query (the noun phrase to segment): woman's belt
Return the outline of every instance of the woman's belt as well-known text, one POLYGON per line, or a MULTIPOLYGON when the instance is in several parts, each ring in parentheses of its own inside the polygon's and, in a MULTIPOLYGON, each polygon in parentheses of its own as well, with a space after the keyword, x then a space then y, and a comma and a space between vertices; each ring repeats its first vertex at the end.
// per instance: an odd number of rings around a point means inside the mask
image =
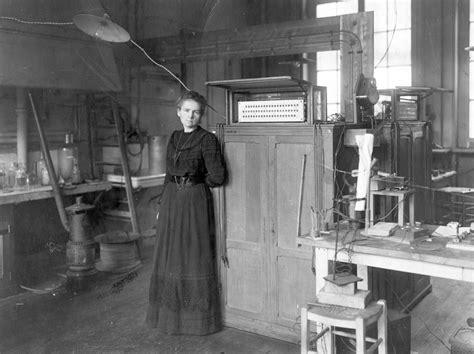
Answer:
POLYGON ((172 175, 171 180, 176 183, 178 187, 184 187, 193 186, 199 184, 205 183, 205 179, 203 177, 193 176, 173 176, 172 175))

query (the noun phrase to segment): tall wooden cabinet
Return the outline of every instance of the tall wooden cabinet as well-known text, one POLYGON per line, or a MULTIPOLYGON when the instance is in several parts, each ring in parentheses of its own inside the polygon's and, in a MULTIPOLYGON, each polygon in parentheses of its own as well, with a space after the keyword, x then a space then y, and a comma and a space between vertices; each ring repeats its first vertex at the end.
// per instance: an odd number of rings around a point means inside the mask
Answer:
POLYGON ((297 233, 309 233, 311 226, 311 208, 318 211, 324 210, 328 221, 332 219, 332 210, 335 194, 335 155, 342 142, 343 125, 318 123, 321 117, 325 117, 325 89, 314 87, 308 82, 288 77, 263 78, 221 81, 207 84, 226 89, 227 123, 220 131, 229 173, 228 182, 220 194, 218 211, 221 224, 219 237, 221 256, 228 260, 227 265, 220 268, 223 290, 225 325, 296 342, 300 336, 299 309, 315 299, 315 277, 313 271, 313 253, 311 247, 297 245, 297 233))
POLYGON ((229 180, 224 190, 220 219, 225 220, 223 239, 229 266, 222 268, 222 274, 226 325, 293 341, 299 338, 299 319, 300 307, 315 299, 315 279, 312 269, 312 249, 298 246, 296 240, 298 227, 297 223, 300 195, 302 196, 301 220, 301 232, 309 232, 311 224, 311 206, 317 210, 327 209, 329 219, 335 193, 334 172, 334 158, 343 126, 329 124, 317 126, 244 126, 229 125, 224 127, 224 148, 229 171, 229 180))

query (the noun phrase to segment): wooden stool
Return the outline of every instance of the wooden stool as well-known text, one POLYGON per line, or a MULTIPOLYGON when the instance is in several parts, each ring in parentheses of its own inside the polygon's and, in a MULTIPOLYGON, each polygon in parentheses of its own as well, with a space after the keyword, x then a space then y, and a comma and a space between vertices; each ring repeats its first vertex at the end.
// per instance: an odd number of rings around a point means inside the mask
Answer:
POLYGON ((310 333, 310 323, 314 322, 322 325, 322 330, 316 335, 316 342, 328 332, 327 340, 328 352, 335 353, 335 342, 332 337, 336 335, 352 338, 356 340, 356 353, 360 354, 365 353, 373 353, 378 347, 378 353, 383 354, 387 354, 387 310, 385 300, 378 300, 380 301, 370 303, 365 309, 359 309, 347 307, 322 304, 308 304, 308 308, 301 308, 301 353, 317 353, 314 351, 309 351, 310 333), (366 330, 368 326, 377 321, 377 339, 366 337, 366 330), (333 329, 339 327, 355 330, 355 334, 333 329), (368 349, 365 349, 365 341, 373 343, 368 349))
POLYGON ((374 202, 375 196, 390 197, 396 197, 398 202, 397 204, 398 214, 398 224, 401 226, 405 226, 404 212, 405 206, 405 200, 408 199, 409 219, 410 225, 414 225, 415 219, 415 189, 410 189, 406 190, 370 190, 370 215, 369 226, 372 226, 374 223, 374 202))

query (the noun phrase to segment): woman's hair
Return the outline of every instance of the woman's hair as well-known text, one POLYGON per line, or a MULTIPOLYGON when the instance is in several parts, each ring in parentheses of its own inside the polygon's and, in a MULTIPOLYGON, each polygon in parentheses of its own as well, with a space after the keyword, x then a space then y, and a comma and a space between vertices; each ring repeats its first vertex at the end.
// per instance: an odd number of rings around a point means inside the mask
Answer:
POLYGON ((187 91, 178 98, 176 102, 176 107, 180 109, 184 101, 188 100, 192 100, 200 104, 200 108, 201 114, 203 114, 205 110, 207 105, 207 101, 206 100, 202 95, 195 91, 187 91))

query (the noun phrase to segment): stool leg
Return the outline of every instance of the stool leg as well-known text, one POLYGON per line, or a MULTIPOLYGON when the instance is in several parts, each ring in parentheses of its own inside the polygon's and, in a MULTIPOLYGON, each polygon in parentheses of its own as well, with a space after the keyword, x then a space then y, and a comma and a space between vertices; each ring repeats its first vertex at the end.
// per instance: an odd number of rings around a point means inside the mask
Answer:
POLYGON ((377 323, 378 337, 382 339, 383 340, 381 344, 379 345, 378 352, 380 354, 387 354, 388 350, 388 325, 386 301, 384 300, 380 300, 376 302, 380 305, 382 305, 383 311, 380 317, 378 318, 377 323))
POLYGON ((359 317, 355 320, 356 326, 355 324, 356 340, 356 353, 359 354, 364 354, 365 352, 365 343, 366 333, 365 322, 363 318, 359 317))
POLYGON ((308 323, 307 308, 302 307, 301 310, 301 354, 305 354, 308 352, 309 346, 309 328, 308 323))

